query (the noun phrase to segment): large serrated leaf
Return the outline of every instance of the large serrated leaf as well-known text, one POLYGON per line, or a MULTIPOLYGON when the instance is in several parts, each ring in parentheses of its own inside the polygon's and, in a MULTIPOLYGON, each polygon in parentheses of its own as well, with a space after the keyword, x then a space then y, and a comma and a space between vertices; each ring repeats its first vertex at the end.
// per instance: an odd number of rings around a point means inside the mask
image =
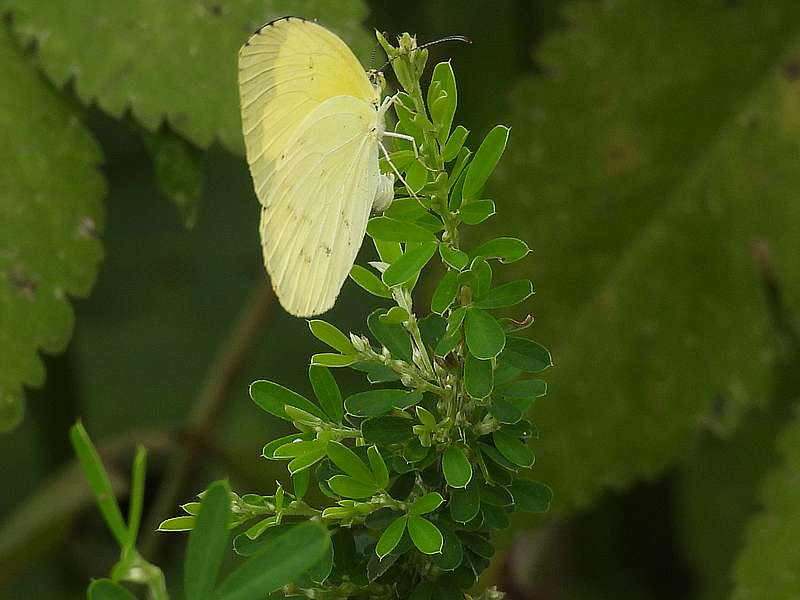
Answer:
POLYGON ((317 19, 362 50, 372 47, 360 24, 367 12, 362 0, 349 0, 333 3, 316 0, 238 0, 226 2, 200 2, 164 3, 157 0, 97 3, 92 0, 0 0, 0 12, 13 11, 16 32, 26 41, 36 40, 41 64, 47 75, 59 87, 74 77, 77 96, 87 104, 94 102, 107 113, 119 118, 127 109, 148 130, 155 131, 166 117, 172 128, 200 147, 207 147, 217 138, 228 149, 242 154, 237 78, 237 52, 250 34, 267 21, 287 15, 297 15, 317 19))
POLYGON ((764 507, 763 512, 749 523, 744 548, 737 561, 734 575, 735 583, 731 600, 754 600, 764 598, 779 600, 790 600, 797 597, 800 583, 800 513, 797 509, 800 504, 800 414, 798 411, 781 436, 779 444, 783 455, 783 463, 768 474, 761 491, 761 495, 764 507))
POLYGON ((622 0, 613 3, 577 4, 566 14, 571 26, 546 40, 538 56, 545 72, 519 86, 515 94, 512 143, 502 176, 506 183, 500 214, 536 245, 536 277, 547 291, 537 302, 537 311, 548 316, 537 323, 537 338, 553 350, 556 366, 549 380, 560 401, 536 406, 537 423, 546 434, 537 447, 542 459, 537 475, 558 491, 557 509, 585 505, 606 486, 623 487, 635 478, 657 474, 683 453, 716 394, 731 394, 744 403, 765 393, 773 357, 759 274, 753 259, 753 247, 769 246, 788 298, 795 297, 800 283, 797 247, 800 223, 796 189, 800 188, 800 86, 795 67, 800 51, 800 4, 787 0, 765 4, 751 0, 729 4, 708 0, 673 7, 644 0, 622 0))
POLYGON ((0 171, 0 357, 0 430, 11 428, 22 416, 22 386, 40 386, 44 379, 44 369, 37 352, 58 353, 64 350, 72 331, 74 316, 67 298, 86 296, 93 284, 103 249, 97 236, 104 226, 103 197, 106 185, 96 167, 101 160, 99 148, 73 108, 36 72, 5 27, 0 27, 0 80, 9 83, 0 86, 0 171))

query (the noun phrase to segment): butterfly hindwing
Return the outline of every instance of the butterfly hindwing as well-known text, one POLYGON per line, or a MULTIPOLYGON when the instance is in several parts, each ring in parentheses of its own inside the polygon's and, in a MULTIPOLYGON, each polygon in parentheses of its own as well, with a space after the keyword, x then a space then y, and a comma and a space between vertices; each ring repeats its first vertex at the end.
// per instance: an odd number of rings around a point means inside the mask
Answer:
POLYGON ((379 177, 377 136, 374 131, 376 116, 371 106, 353 97, 340 95, 323 103, 300 125, 286 145, 286 159, 278 164, 269 199, 262 209, 261 234, 265 262, 281 304, 291 313, 300 316, 312 316, 331 308, 351 268, 364 236, 379 177))

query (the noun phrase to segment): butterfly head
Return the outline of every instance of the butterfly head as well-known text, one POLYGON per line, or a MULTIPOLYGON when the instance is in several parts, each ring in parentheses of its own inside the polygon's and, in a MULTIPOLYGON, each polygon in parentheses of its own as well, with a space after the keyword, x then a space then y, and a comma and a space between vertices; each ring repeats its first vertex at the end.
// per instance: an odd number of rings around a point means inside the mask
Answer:
POLYGON ((383 72, 378 69, 370 69, 367 73, 370 83, 372 84, 375 95, 374 103, 376 104, 376 108, 380 104, 380 100, 383 90, 386 85, 386 80, 383 72))

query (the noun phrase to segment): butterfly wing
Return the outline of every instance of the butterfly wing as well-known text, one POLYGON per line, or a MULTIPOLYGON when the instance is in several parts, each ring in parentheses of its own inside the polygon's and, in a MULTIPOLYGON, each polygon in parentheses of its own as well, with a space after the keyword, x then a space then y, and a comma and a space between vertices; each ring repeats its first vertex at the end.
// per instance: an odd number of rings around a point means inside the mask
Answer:
POLYGON ((257 32, 239 52, 239 76, 242 122, 248 163, 262 209, 260 230, 265 264, 281 304, 293 315, 310 316, 330 309, 351 268, 361 244, 379 176, 376 125, 378 117, 374 105, 377 95, 360 63, 342 40, 318 24, 290 16, 270 23, 257 32))
POLYGON ((318 24, 295 17, 287 17, 264 25, 242 48, 239 55, 239 81, 242 123, 247 157, 258 197, 262 204, 266 204, 269 181, 274 173, 276 160, 285 152, 288 140, 302 121, 322 103, 332 97, 343 95, 353 96, 369 103, 375 101, 375 92, 359 62, 347 45, 337 36, 318 24))
POLYGON ((286 143, 284 157, 276 160, 274 176, 266 188, 266 200, 262 208, 260 229, 265 263, 280 302, 289 313, 306 317, 322 313, 331 308, 352 267, 362 242, 380 177, 376 127, 378 116, 372 105, 351 96, 337 96, 324 102, 303 121, 286 143))

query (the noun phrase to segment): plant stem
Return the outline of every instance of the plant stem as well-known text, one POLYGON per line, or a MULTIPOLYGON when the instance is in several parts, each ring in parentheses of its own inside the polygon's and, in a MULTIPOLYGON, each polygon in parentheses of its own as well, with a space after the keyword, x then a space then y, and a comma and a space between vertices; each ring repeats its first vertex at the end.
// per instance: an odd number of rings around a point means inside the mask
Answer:
MULTIPOLYGON (((201 440, 211 436, 213 426, 217 421, 230 387, 241 369, 266 321, 273 296, 266 283, 263 275, 259 274, 257 281, 249 293, 229 334, 220 347, 207 375, 195 404, 187 420, 185 429, 191 432, 190 440, 201 440)), ((150 556, 156 552, 162 538, 154 534, 159 524, 174 508, 188 475, 199 456, 201 445, 191 441, 187 446, 177 449, 167 465, 148 516, 147 534, 142 543, 143 554, 150 556)))

